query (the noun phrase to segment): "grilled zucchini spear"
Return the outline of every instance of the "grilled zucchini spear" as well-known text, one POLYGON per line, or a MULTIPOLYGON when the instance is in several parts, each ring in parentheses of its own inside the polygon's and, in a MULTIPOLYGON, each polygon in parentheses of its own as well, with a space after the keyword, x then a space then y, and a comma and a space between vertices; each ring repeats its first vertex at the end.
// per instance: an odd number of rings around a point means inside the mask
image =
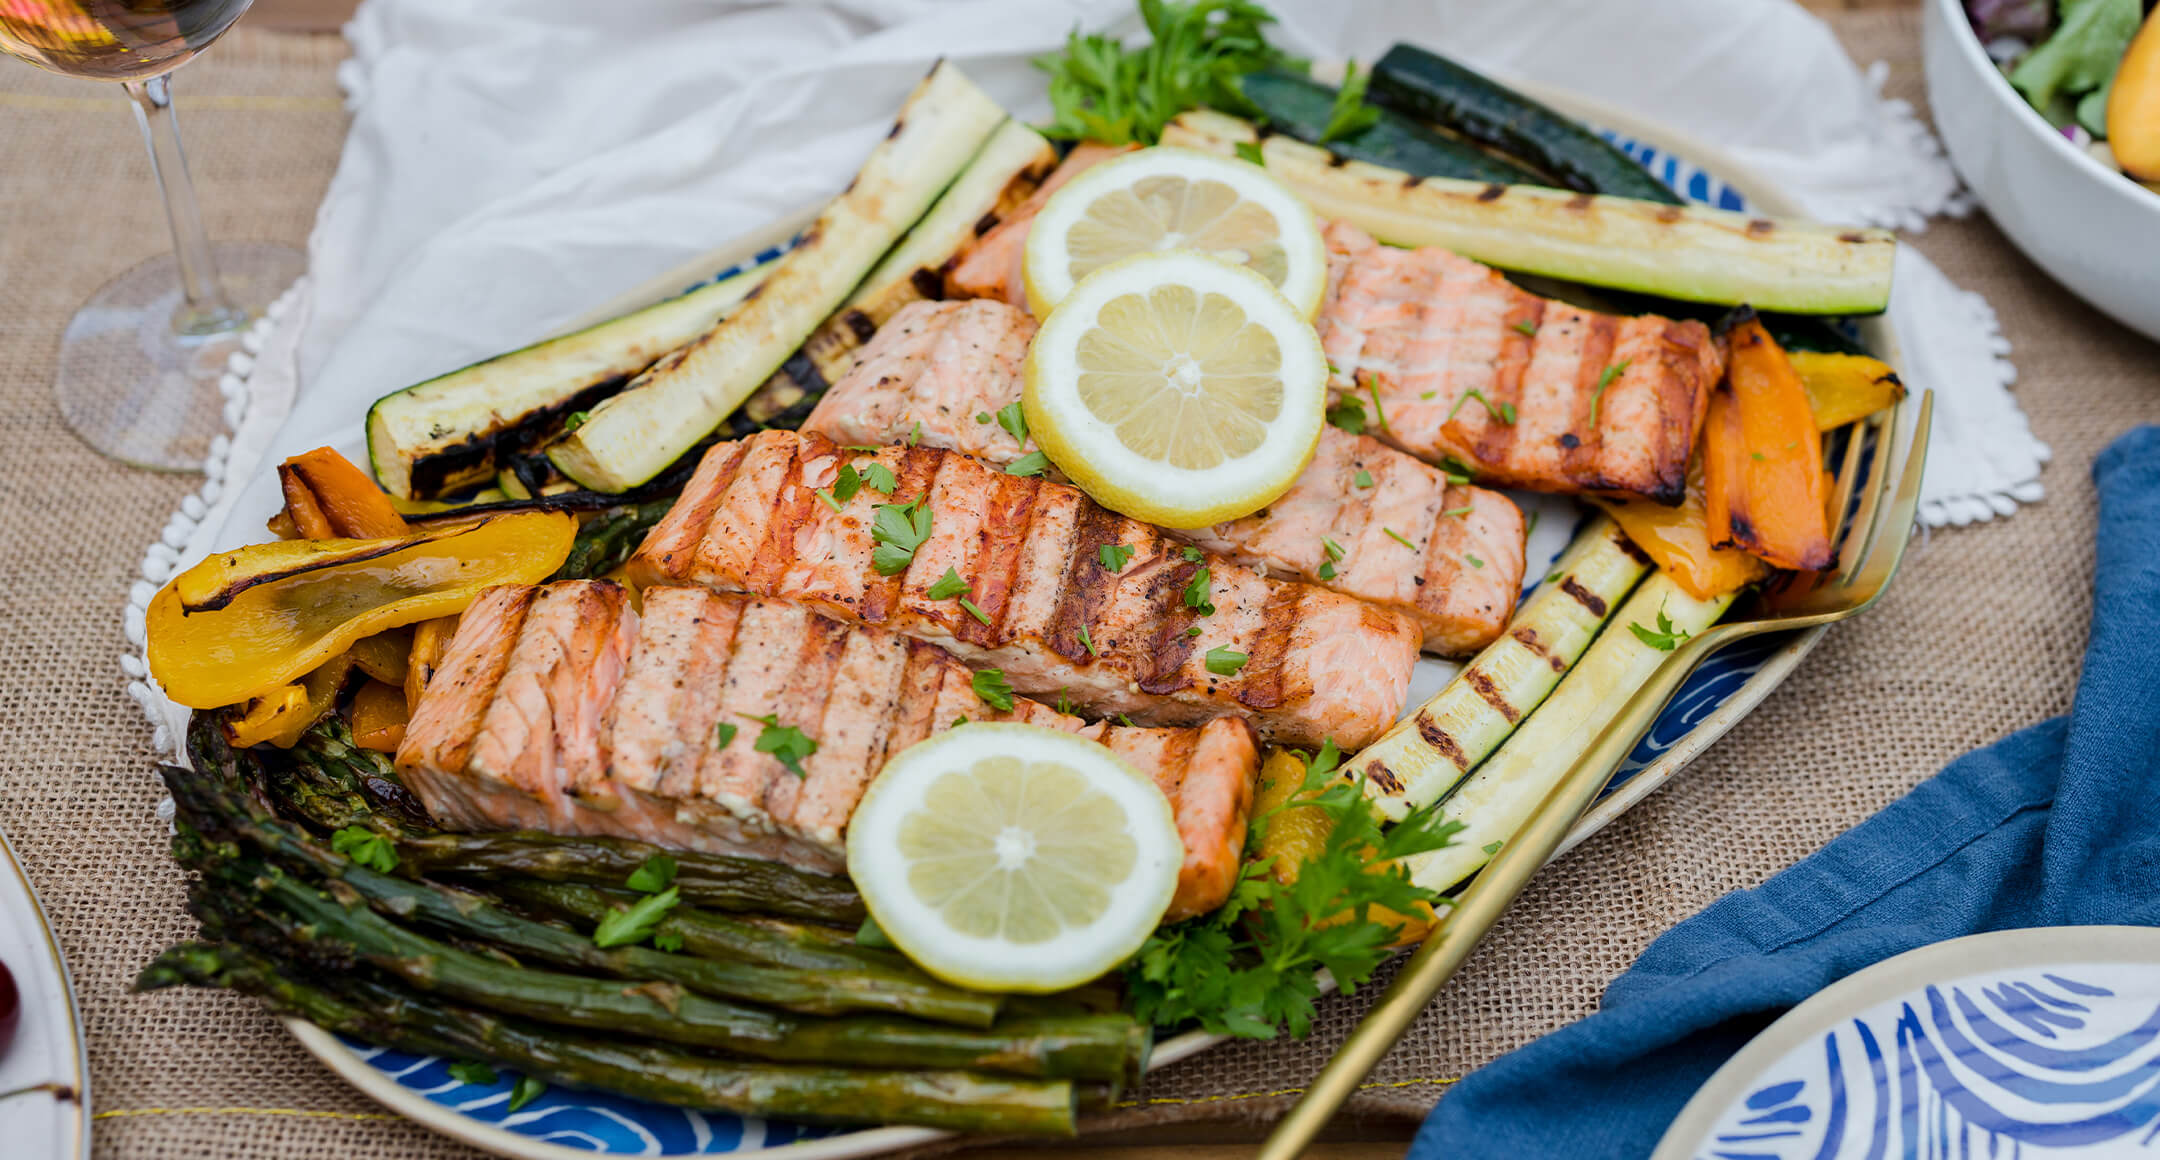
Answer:
POLYGON ((1344 775, 1362 779, 1368 797, 1390 822, 1445 795, 1533 713, 1598 634, 1613 610, 1649 569, 1648 559, 1607 518, 1581 533, 1558 561, 1538 591, 1516 612, 1505 635, 1474 657, 1443 690, 1344 764, 1344 775))
POLYGON ((1322 149, 1277 135, 1261 138, 1253 124, 1215 112, 1196 110, 1183 113, 1164 130, 1161 141, 1230 155, 1258 140, 1266 169, 1298 193, 1319 216, 1349 221, 1390 245, 1439 246, 1499 268, 1690 301, 1807 314, 1879 313, 1887 305, 1897 240, 1887 231, 1755 218, 1742 213, 1537 187, 1415 177, 1401 170, 1341 159, 1322 149))
POLYGON ((619 492, 649 480, 713 430, 774 372, 839 307, 963 169, 1005 117, 1003 110, 955 67, 941 61, 911 95, 891 133, 878 144, 849 188, 828 206, 745 305, 591 410, 589 418, 548 450, 549 456, 568 477, 593 490, 619 492))
POLYGON ((771 261, 621 317, 491 358, 382 397, 369 409, 367 432, 371 465, 382 488, 402 499, 429 499, 493 480, 517 453, 532 451, 557 433, 573 414, 595 405, 667 353, 703 333, 738 306, 761 283, 772 267, 771 261))

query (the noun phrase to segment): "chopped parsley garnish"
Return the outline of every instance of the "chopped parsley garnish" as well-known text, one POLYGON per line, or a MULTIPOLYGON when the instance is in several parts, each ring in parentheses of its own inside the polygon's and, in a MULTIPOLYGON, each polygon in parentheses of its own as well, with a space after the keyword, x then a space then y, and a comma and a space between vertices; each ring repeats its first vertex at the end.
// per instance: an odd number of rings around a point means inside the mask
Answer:
POLYGON ((1381 111, 1364 101, 1370 73, 1360 73, 1354 60, 1346 64, 1344 79, 1338 88, 1328 121, 1317 141, 1321 144, 1361 133, 1379 121, 1381 111))
POLYGON ((1039 450, 1024 455, 1005 468, 1005 474, 1024 477, 1041 475, 1047 467, 1049 462, 1045 453, 1039 450))
POLYGON ((1345 549, 1331 538, 1323 537, 1322 544, 1326 558, 1317 570, 1317 575, 1324 580, 1335 579, 1337 572, 1335 565, 1345 558, 1345 549))
POLYGON ((833 498, 844 504, 851 500, 862 488, 863 478, 852 464, 842 466, 837 474, 831 490, 833 498))
POLYGON ((1000 711, 1011 711, 1014 706, 1013 692, 1001 669, 989 668, 975 672, 972 679, 973 690, 980 699, 1000 711))
POLYGON ((1482 847, 1482 851, 1488 856, 1495 855, 1504 847, 1504 840, 1495 840, 1482 847))
POLYGON ((1510 325, 1512 329, 1527 337, 1533 337, 1538 333, 1539 327, 1538 322, 1528 319, 1518 319, 1510 325))
POLYGON ((566 417, 563 429, 565 433, 574 432, 585 424, 590 419, 590 411, 581 410, 572 413, 566 417))
POLYGON ((1209 650, 1205 655, 1205 666, 1208 672, 1221 676, 1235 676, 1249 660, 1248 654, 1218 647, 1209 650))
POLYGON ((1410 541, 1392 529, 1383 526, 1383 532, 1400 544, 1413 551, 1417 550, 1416 546, 1410 541))
POLYGON ((1363 434, 1366 429, 1366 418, 1363 403, 1353 396, 1346 396, 1325 411, 1326 422, 1351 434, 1363 434))
POLYGON ((1188 628, 1184 635, 1191 637, 1197 637, 1201 635, 1202 629, 1200 625, 1193 625, 1188 628))
POLYGON ((726 748, 738 734, 740 727, 731 722, 720 722, 715 725, 713 748, 717 750, 726 748))
POLYGON ((458 1061, 450 1065, 447 1070, 450 1077, 461 1083, 479 1085, 491 1085, 498 1082, 499 1078, 495 1070, 484 1062, 474 1061, 458 1061))
POLYGON ((860 470, 860 478, 866 486, 890 496, 897 486, 897 480, 891 470, 883 464, 873 461, 863 464, 860 470))
POLYGON ((1331 823, 1321 851, 1297 868, 1295 882, 1280 882, 1269 861, 1248 859, 1225 905, 1211 914, 1156 930, 1124 969, 1136 1014, 1159 1028, 1194 1023, 1212 1033, 1257 1038, 1304 1035, 1311 1027, 1318 990, 1314 969, 1325 968, 1345 991, 1355 990, 1388 957, 1399 928, 1372 915, 1378 909, 1406 915, 1440 899, 1436 893, 1414 885, 1400 859, 1445 847, 1461 825, 1442 820, 1438 802, 1413 811, 1389 827, 1357 783, 1335 773, 1340 754, 1330 742, 1308 761, 1302 785, 1282 807, 1254 819, 1248 833, 1248 852, 1258 847, 1272 814, 1287 809, 1318 809, 1331 823))
POLYGON ((1762 462, 1767 461, 1767 457, 1762 453, 1758 451, 1750 452, 1751 460, 1762 462))
POLYGON ((1097 657, 1101 655, 1099 649, 1092 640, 1089 627, 1084 624, 1079 627, 1077 635, 1078 640, 1091 656, 1097 657))
POLYGON ((915 551, 931 536, 932 512, 925 506, 926 496, 905 504, 889 504, 876 506, 871 536, 875 544, 872 561, 874 570, 880 575, 891 576, 905 571, 913 559, 915 551))
POLYGON ((963 597, 957 601, 960 608, 986 626, 991 625, 991 620, 987 613, 977 605, 967 598, 963 597))
POLYGON ((896 949, 895 945, 873 918, 866 916, 854 936, 855 945, 880 949, 896 949))
POLYGON ((1353 478, 1354 487, 1361 489, 1368 489, 1375 485, 1372 476, 1368 470, 1360 469, 1353 478))
POLYGON ((1255 142, 1237 142, 1234 147, 1235 155, 1240 159, 1257 166, 1265 167, 1264 155, 1259 144, 1255 142))
POLYGON ((1127 714, 1121 712, 1116 715, 1118 720, 1126 727, 1135 727, 1134 723, 1127 714))
POLYGON ((514 1113, 548 1090, 545 1082, 528 1075, 523 1075, 518 1078, 512 1090, 506 1110, 514 1113))
POLYGON ((595 946, 606 948, 642 942, 679 902, 679 889, 671 885, 661 892, 650 894, 625 908, 611 910, 600 922, 592 935, 595 946))
POLYGON ((1620 362, 1606 367, 1601 373, 1593 393, 1588 419, 1589 424, 1594 432, 1597 425, 1599 409, 1603 394, 1612 381, 1627 370, 1632 360, 1623 360, 1620 362))
POLYGON ((652 939, 652 944, 656 949, 672 953, 681 951, 683 944, 683 939, 679 933, 670 931, 655 934, 652 939))
POLYGON ((1379 426, 1383 430, 1392 430, 1386 416, 1377 392, 1375 377, 1367 375, 1363 383, 1372 401, 1373 411, 1379 426))
POLYGON ((849 451, 875 453, 884 449, 879 445, 842 445, 842 449, 849 451))
POLYGON ((1028 426, 1020 401, 1014 401, 1001 408, 997 413, 997 422, 1020 443, 1025 444, 1028 437, 1028 426))
POLYGON ((1194 563, 1199 563, 1203 561, 1204 555, 1197 547, 1187 546, 1180 549, 1180 553, 1185 560, 1194 563))
POLYGON ((1663 651, 1671 651, 1692 634, 1684 630, 1676 629, 1661 605, 1656 618, 1657 628, 1653 630, 1632 622, 1628 626, 1631 632, 1647 646, 1663 651))
POLYGON ((1117 543, 1101 545, 1098 549, 1098 560, 1103 568, 1112 572, 1121 572, 1134 553, 1134 549, 1127 544, 1117 543))
POLYGON ((1465 506, 1452 509, 1444 510, 1440 515, 1444 518, 1464 516, 1472 513, 1474 510, 1474 506, 1465 506))
POLYGON ((755 751, 772 755, 799 778, 806 776, 801 762, 817 751, 818 744, 795 726, 783 726, 778 722, 776 714, 758 715, 738 714, 765 726, 754 745, 755 751))
POLYGON ((1057 712, 1067 716, 1075 715, 1075 707, 1068 694, 1067 690, 1061 688, 1055 706, 1057 712))
POLYGON ((969 593, 972 588, 971 583, 958 575, 955 568, 949 567, 944 574, 927 591, 928 599, 941 600, 969 593))
POLYGON ((1474 555, 1467 554, 1462 558, 1474 568, 1481 569, 1485 566, 1485 562, 1480 558, 1474 555))
POLYGON ((665 853, 655 853, 644 860, 624 882, 628 889, 648 894, 657 893, 669 887, 673 882, 678 869, 676 861, 665 853))
POLYGON ((370 828, 359 826, 347 826, 332 834, 332 849, 356 863, 385 874, 394 871, 399 861, 394 843, 385 835, 370 828))
POLYGON ((1210 600, 1210 584, 1211 572, 1208 567, 1202 566, 1195 573, 1183 593, 1183 601, 1186 607, 1197 610, 1201 616, 1213 616, 1216 610, 1210 600))
POLYGON ((1451 456, 1443 456, 1440 466, 1448 483, 1461 485, 1470 483, 1474 471, 1472 467, 1451 456))
POLYGON ((1451 421, 1467 401, 1476 400, 1494 420, 1505 425, 1514 425, 1516 421, 1516 411, 1512 403, 1502 402, 1496 405, 1488 399, 1480 389, 1472 388, 1458 398, 1447 413, 1446 420, 1451 421))
POLYGON ((921 421, 917 420, 913 425, 911 433, 906 441, 906 446, 911 448, 919 445, 923 430, 921 421))
POLYGON ((993 417, 991 413, 987 411, 980 411, 975 416, 975 421, 979 424, 983 424, 987 425, 993 421, 993 417))

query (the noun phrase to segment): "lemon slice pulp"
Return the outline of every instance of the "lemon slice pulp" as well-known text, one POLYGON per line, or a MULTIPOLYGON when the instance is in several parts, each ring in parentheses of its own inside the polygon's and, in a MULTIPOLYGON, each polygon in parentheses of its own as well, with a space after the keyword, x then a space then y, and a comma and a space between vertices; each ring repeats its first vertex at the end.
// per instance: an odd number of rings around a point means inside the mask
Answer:
POLYGON ((1197 253, 1178 251, 1127 258, 1093 272, 1049 315, 1030 347, 1022 399, 1029 425, 1049 459, 1097 502, 1127 515, 1173 528, 1197 528, 1250 514, 1282 495, 1310 461, 1323 424, 1327 362, 1313 327, 1256 272, 1197 253))
POLYGON ((1041 318, 1066 297, 1082 278, 1116 261, 1141 253, 1192 249, 1253 270, 1279 290, 1308 320, 1317 314, 1327 279, 1326 251, 1314 217, 1302 200, 1256 165, 1193 150, 1158 146, 1090 167, 1052 196, 1030 226, 1023 262, 1024 286, 1031 311, 1041 318))
POLYGON ((1168 802, 1153 782, 1098 743, 1052 729, 1014 724, 973 724, 947 731, 908 749, 886 765, 864 796, 849 824, 848 870, 878 926, 919 966, 950 983, 986 990, 1040 992, 1060 990, 1094 979, 1127 959, 1158 924, 1174 893, 1183 851, 1168 802))

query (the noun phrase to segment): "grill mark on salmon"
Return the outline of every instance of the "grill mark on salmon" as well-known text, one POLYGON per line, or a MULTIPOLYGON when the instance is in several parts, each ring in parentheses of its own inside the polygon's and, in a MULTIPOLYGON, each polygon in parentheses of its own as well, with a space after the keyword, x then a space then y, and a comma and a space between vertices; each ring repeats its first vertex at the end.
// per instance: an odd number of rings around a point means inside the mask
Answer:
POLYGON ((1297 606, 1301 594, 1298 590, 1285 586, 1271 593, 1261 615, 1262 625, 1253 650, 1240 673, 1247 678, 1240 698, 1249 706, 1259 708, 1280 704, 1284 694, 1284 678, 1293 627, 1297 619, 1297 606))
POLYGON ((1324 347, 1344 382, 1376 392, 1389 421, 1373 433, 1394 447, 1434 462, 1448 456, 1467 463, 1482 481, 1543 491, 1646 497, 1669 505, 1684 495, 1685 469, 1711 388, 1723 373, 1723 354, 1703 324, 1651 315, 1623 318, 1539 298, 1513 285, 1496 271, 1432 246, 1407 250, 1380 245, 1354 226, 1332 221, 1323 231, 1330 253, 1330 287, 1318 324, 1324 347), (1623 366, 1599 394, 1597 384, 1607 368, 1623 366), (1595 430, 1588 421, 1591 395, 1599 395, 1595 430), (1533 335, 1517 327, 1534 321, 1533 335))
POLYGON ((1150 728, 1092 724, 1021 697, 1004 713, 975 697, 968 668, 940 648, 881 630, 846 626, 793 605, 695 588, 652 588, 639 613, 610 581, 490 588, 470 608, 396 758, 408 785, 446 826, 482 830, 524 827, 635 838, 668 847, 750 854, 832 873, 843 868, 846 821, 879 769, 897 752, 958 719, 1026 722, 1099 739, 1163 787, 1187 851, 1172 917, 1201 913, 1221 904, 1235 878, 1260 752, 1249 724, 1223 717, 1196 727, 1150 728), (754 746, 767 710, 819 743, 798 777, 754 746), (475 764, 459 747, 459 735, 481 732, 488 719, 494 765, 475 764), (531 699, 532 689, 576 690, 580 699, 531 699), (611 642, 620 645, 619 680, 611 676, 611 642), (723 724, 737 726, 725 747, 717 745, 723 724), (590 721, 596 743, 574 736, 590 721), (496 775, 496 767, 520 771, 516 781, 496 775))
POLYGON ((1347 750, 1371 741, 1399 712, 1421 634, 1407 615, 1297 584, 1297 618, 1277 692, 1261 695, 1272 704, 1248 705, 1247 677, 1206 674, 1201 656, 1216 647, 1253 655, 1260 611, 1286 582, 1269 578, 1215 554, 1201 555, 1211 574, 1217 615, 1198 618, 1181 600, 1196 566, 1145 526, 1105 512, 1066 485, 1038 478, 1007 476, 969 457, 930 448, 880 450, 881 461, 936 463, 928 498, 932 532, 903 573, 888 616, 876 617, 875 600, 849 601, 872 570, 871 510, 887 497, 860 492, 836 514, 820 502, 808 508, 787 505, 788 462, 835 459, 835 446, 820 436, 772 430, 750 437, 742 469, 719 502, 686 497, 691 510, 711 510, 715 515, 695 553, 634 555, 628 573, 643 585, 693 584, 797 602, 856 623, 878 623, 952 651, 969 663, 1002 668, 1015 691, 1053 696, 1062 691, 1096 714, 1127 714, 1142 724, 1191 724, 1225 712, 1247 717, 1265 739, 1311 746, 1330 736, 1347 750), (1005 569, 1015 577, 1007 612, 983 633, 956 633, 957 601, 926 598, 948 566, 967 579, 1005 569), (1022 496, 1048 518, 1031 519, 1016 544, 995 536, 972 558, 961 557, 993 495, 1022 496), (740 513, 756 508, 804 512, 804 522, 787 535, 769 535, 740 513), (1101 568, 1095 549, 1111 541, 1136 549, 1123 572, 1101 568), (762 551, 788 559, 746 561, 746 551, 716 541, 749 534, 762 551), (1163 646, 1165 629, 1198 623, 1202 635, 1163 646), (1100 656, 1078 641, 1084 625, 1100 656))
MULTIPOLYGON (((1521 587, 1523 515, 1505 495, 1448 484, 1446 474, 1374 439, 1327 427, 1310 466, 1285 494, 1260 513, 1209 528, 1165 533, 1280 578, 1300 580, 1401 611, 1419 622, 1427 651, 1466 655, 1499 637, 1521 587), (1385 526, 1428 548, 1424 565, 1406 570, 1380 529, 1385 526), (1347 559, 1333 561, 1324 544, 1330 539, 1350 549, 1347 559), (1477 556, 1487 567, 1465 571, 1466 556, 1477 556), (1358 546, 1368 532, 1378 547, 1368 552, 1358 546), (1441 515, 1468 507, 1472 514, 1443 520, 1441 515), (1359 472, 1370 475, 1369 486, 1358 486, 1359 472)), ((976 421, 1020 400, 1022 354, 1035 323, 1020 310, 987 301, 911 303, 862 350, 855 368, 826 394, 803 428, 844 444, 900 443, 920 431, 922 444, 965 453, 1002 466, 1034 450, 1033 441, 1016 441, 999 424, 976 421), (1009 357, 977 358, 980 349, 1009 350, 1009 357)), ((1528 360, 1529 337, 1503 329, 1493 399, 1514 405, 1528 360)), ((1489 424, 1479 439, 1504 449, 1515 437, 1512 425, 1489 424)), ((1543 301, 1525 294, 1518 297, 1518 315, 1542 318, 1543 301)), ((1070 636, 1054 636, 1051 646, 1063 656, 1078 656, 1070 636)), ((1100 542, 1083 539, 1080 554, 1092 561, 1100 542)), ((1080 562, 1060 559, 1054 567, 1063 576, 1080 562)))

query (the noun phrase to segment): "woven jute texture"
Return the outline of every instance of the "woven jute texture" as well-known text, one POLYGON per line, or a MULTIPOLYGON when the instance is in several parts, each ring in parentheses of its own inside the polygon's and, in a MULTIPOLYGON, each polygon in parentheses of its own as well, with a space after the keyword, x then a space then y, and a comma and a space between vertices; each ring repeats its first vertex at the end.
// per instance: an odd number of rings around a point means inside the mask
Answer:
MULTIPOLYGON (((118 93, 0 61, 0 430, 0 527, 7 531, 5 625, 0 642, 0 815, 52 913, 78 985, 91 1050, 98 1155, 135 1157, 344 1156, 356 1160, 472 1154, 380 1110, 328 1074, 250 1004, 207 993, 128 994, 132 974, 162 946, 188 935, 179 874, 165 858, 145 725, 120 686, 120 608, 143 549, 193 482, 129 470, 99 459, 66 432, 47 390, 58 336, 71 310, 104 279, 167 245, 137 134, 118 93)), ((1480 1062, 1594 1010, 1601 990, 1660 932, 1729 890, 1756 884, 1875 811, 1957 754, 2068 708, 2086 631, 2094 500, 2086 469, 2104 442, 2137 422, 2160 421, 2160 348, 2102 319, 2062 292, 1980 219, 1938 224, 1913 242, 2000 311, 2020 368, 2019 397, 2054 454, 2046 501, 2003 523, 1937 533, 1913 549, 1903 578, 1878 612, 1835 630, 1786 685, 1680 778, 1547 872, 1371 1081, 1352 1110, 1365 1119, 1414 1118, 1480 1062)), ((198 181, 217 237, 301 242, 335 161, 344 125, 332 78, 343 47, 333 38, 283 38, 240 31, 189 67, 177 84, 198 181)), ((1309 1042, 1231 1045, 1160 1073, 1102 1127, 1271 1116, 1314 1074, 1360 1013, 1364 996, 1332 1001, 1309 1042)), ((1835 17, 1857 59, 1890 61, 1893 94, 1919 99, 1917 25, 1902 12, 1835 17)))

